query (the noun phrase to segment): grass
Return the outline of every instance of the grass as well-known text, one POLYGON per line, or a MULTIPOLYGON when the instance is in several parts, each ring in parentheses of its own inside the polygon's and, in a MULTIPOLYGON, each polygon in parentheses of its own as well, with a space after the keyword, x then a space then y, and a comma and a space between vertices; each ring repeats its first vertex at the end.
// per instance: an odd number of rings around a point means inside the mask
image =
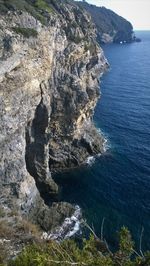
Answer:
POLYGON ((15 229, 16 231, 24 234, 25 235, 33 235, 36 239, 40 239, 41 232, 39 227, 35 224, 34 224, 27 220, 23 219, 19 224, 18 223, 15 229))
POLYGON ((20 34, 24 36, 26 38, 30 38, 31 37, 36 38, 38 34, 36 30, 32 28, 26 28, 16 27, 11 28, 14 30, 12 31, 14 31, 18 34, 20 34))
POLYGON ((0 221, 0 238, 7 238, 5 239, 12 237, 14 234, 14 229, 8 224, 6 220, 4 221, 0 221))

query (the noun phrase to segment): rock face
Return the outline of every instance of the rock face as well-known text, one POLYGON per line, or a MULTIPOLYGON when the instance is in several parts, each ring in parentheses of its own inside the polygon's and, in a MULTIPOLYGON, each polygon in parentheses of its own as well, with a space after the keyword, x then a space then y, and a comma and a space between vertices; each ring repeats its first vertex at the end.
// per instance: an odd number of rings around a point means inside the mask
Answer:
POLYGON ((1 203, 7 208, 17 207, 18 211, 30 217, 41 225, 44 230, 49 230, 54 224, 58 225, 67 216, 73 212, 73 207, 66 203, 56 203, 59 192, 59 188, 52 178, 51 171, 56 171, 65 168, 74 167, 83 163, 88 156, 102 152, 103 148, 103 140, 96 130, 92 122, 92 118, 95 106, 99 97, 98 79, 108 66, 102 50, 95 41, 96 36, 94 27, 89 15, 74 4, 52 1, 50 7, 54 12, 42 11, 47 19, 47 24, 43 25, 40 21, 31 14, 18 9, 10 11, 0 16, 0 109, 0 147, 1 151, 0 170, 0 187, 1 203))
POLYGON ((86 3, 88 2, 82 1, 82 2, 78 2, 78 5, 84 8, 91 14, 93 21, 95 24, 97 29, 97 33, 98 41, 101 43, 113 43, 111 42, 118 43, 130 43, 137 40, 133 32, 133 27, 131 23, 111 10, 108 9, 104 7, 100 7, 93 5, 86 3))

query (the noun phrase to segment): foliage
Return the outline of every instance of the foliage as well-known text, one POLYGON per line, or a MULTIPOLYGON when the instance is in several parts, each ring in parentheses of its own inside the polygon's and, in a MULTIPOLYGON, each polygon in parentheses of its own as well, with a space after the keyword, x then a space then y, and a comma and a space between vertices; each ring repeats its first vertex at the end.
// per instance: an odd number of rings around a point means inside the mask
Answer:
POLYGON ((120 248, 120 250, 123 254, 128 256, 129 254, 129 256, 132 255, 133 251, 133 248, 134 244, 131 238, 131 237, 130 233, 126 227, 122 227, 122 228, 119 234, 120 240, 119 244, 120 248))
POLYGON ((53 9, 50 2, 52 1, 48 0, 50 1, 42 0, 4 0, 0 0, 0 14, 4 14, 11 10, 14 11, 18 10, 25 11, 29 13, 34 17, 39 20, 42 24, 46 24, 46 18, 44 13, 42 12, 45 11, 49 13, 54 11, 53 10, 53 9))
POLYGON ((9 262, 7 266, 52 266, 59 265, 63 266, 70 265, 76 265, 83 266, 81 265, 94 266, 134 266, 143 265, 147 266, 150 265, 150 253, 146 253, 143 257, 134 251, 134 245, 130 233, 127 228, 123 227, 119 235, 119 251, 112 253, 109 249, 107 243, 103 240, 101 240, 94 235, 91 235, 89 239, 82 239, 82 242, 78 243, 77 241, 69 239, 62 242, 63 243, 58 243, 54 241, 45 242, 41 244, 35 245, 31 245, 25 248, 22 252, 16 259, 9 262))
POLYGON ((45 10, 51 13, 52 11, 53 13, 53 9, 49 6, 47 2, 43 0, 37 0, 35 3, 35 5, 37 8, 45 10))
POLYGON ((33 38, 37 37, 38 34, 36 30, 32 28, 26 28, 16 27, 11 28, 18 34, 20 34, 24 36, 26 38, 35 37, 33 38))
POLYGON ((79 36, 75 36, 75 33, 74 35, 72 34, 71 36, 71 33, 68 37, 70 41, 75 42, 73 43, 79 44, 83 39, 79 36))
POLYGON ((28 265, 37 266, 46 266, 51 265, 49 266, 57 265, 57 264, 62 266, 71 265, 100 265, 111 266, 112 260, 108 255, 104 256, 101 254, 98 255, 96 247, 92 236, 89 240, 85 241, 83 246, 81 250, 78 245, 72 240, 67 240, 60 244, 56 242, 51 242, 43 246, 37 246, 35 245, 29 246, 24 250, 20 256, 13 261, 9 262, 8 266, 30 266, 28 265))
POLYGON ((96 45, 94 43, 90 42, 85 42, 84 47, 85 52, 87 52, 89 49, 91 55, 92 53, 94 55, 96 52, 96 45))

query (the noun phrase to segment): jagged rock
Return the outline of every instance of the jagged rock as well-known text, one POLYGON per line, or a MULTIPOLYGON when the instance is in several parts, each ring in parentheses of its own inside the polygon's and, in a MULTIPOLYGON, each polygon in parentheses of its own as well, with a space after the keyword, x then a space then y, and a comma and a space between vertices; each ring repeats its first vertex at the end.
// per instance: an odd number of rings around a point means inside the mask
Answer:
POLYGON ((108 68, 108 63, 104 56, 103 52, 96 42, 96 36, 94 27, 89 15, 74 4, 54 1, 53 6, 54 12, 50 13, 46 12, 47 25, 42 25, 40 21, 31 14, 13 9, 0 17, 0 106, 0 117, 1 121, 0 128, 0 147, 1 151, 0 172, 0 187, 1 203, 11 209, 15 207, 19 212, 33 220, 37 221, 45 231, 62 222, 66 215, 73 213, 75 207, 66 203, 52 203, 58 199, 59 188, 52 178, 51 172, 66 168, 78 166, 85 161, 88 156, 103 152, 103 140, 92 123, 92 118, 95 106, 99 97, 98 78, 108 68), (33 34, 36 30, 37 35, 33 34))

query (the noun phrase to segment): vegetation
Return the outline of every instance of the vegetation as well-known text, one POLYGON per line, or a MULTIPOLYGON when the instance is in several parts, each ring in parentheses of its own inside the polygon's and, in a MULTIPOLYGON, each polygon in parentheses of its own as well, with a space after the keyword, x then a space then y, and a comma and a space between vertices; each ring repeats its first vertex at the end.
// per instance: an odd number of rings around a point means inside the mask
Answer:
POLYGON ((27 220, 23 219, 22 219, 18 216, 16 210, 15 212, 11 213, 4 213, 4 216, 0 217, 0 266, 6 265, 6 262, 10 256, 13 250, 18 251, 18 247, 19 249, 23 246, 30 243, 30 244, 34 242, 39 243, 41 240, 41 233, 40 228, 36 225, 27 220))
POLYGON ((85 42, 84 47, 85 52, 87 52, 89 50, 92 55, 93 53, 93 56, 96 52, 96 45, 95 44, 91 42, 92 43, 88 42, 85 42))
POLYGON ((37 226, 39 225, 34 224, 31 222, 27 220, 23 219, 22 219, 20 223, 17 224, 15 229, 16 233, 19 232, 25 235, 30 235, 34 237, 34 240, 35 238, 38 242, 40 239, 41 232, 39 227, 37 226))
POLYGON ((0 218, 4 217, 5 216, 5 212, 3 208, 1 206, 0 209, 0 218))
POLYGON ((14 232, 13 228, 5 221, 7 220, 2 221, 4 220, 0 221, 0 239, 3 238, 1 239, 5 238, 8 239, 6 238, 11 238, 13 236, 14 232))
POLYGON ((24 36, 25 38, 36 37, 37 37, 38 34, 36 30, 32 28, 26 28, 16 27, 11 28, 18 34, 20 34, 24 36))
POLYGON ((11 10, 14 11, 18 10, 25 11, 29 13, 41 22, 42 24, 46 24, 46 17, 44 13, 44 12, 48 12, 49 13, 53 12, 53 9, 51 4, 51 0, 13 0, 0 0, 0 14, 4 14, 11 10))
POLYGON ((53 9, 49 6, 47 2, 43 0, 37 0, 35 3, 35 7, 39 8, 37 9, 42 9, 47 11, 51 13, 52 11, 53 13, 53 9))
POLYGON ((68 39, 73 42, 77 44, 78 44, 84 39, 79 36, 74 35, 76 34, 72 35, 74 34, 70 35, 72 34, 68 35, 68 39))
POLYGON ((58 265, 63 266, 71 265, 88 266, 150 266, 150 251, 144 254, 142 251, 142 232, 141 232, 139 252, 136 251, 129 230, 125 227, 123 227, 118 235, 118 249, 112 252, 103 236, 103 228, 104 222, 102 222, 101 233, 101 238, 98 237, 90 226, 83 220, 83 224, 91 233, 88 239, 83 238, 74 240, 71 239, 65 240, 59 243, 50 239, 46 241, 41 239, 41 229, 36 225, 25 219, 20 219, 17 215, 15 218, 15 225, 12 219, 8 222, 8 217, 4 220, 3 215, 0 221, 0 266, 54 266, 58 265), (25 247, 19 255, 14 259, 7 261, 12 251, 13 250, 17 251, 18 244, 25 247), (15 249, 11 249, 14 244, 15 249))
POLYGON ((52 266, 61 265, 59 266, 75 265, 84 266, 82 265, 93 266, 146 266, 150 265, 150 253, 143 254, 143 253, 138 254, 134 249, 134 244, 131 238, 130 233, 127 228, 123 227, 119 234, 119 240, 118 251, 112 253, 104 239, 99 239, 94 233, 87 239, 83 239, 79 241, 71 240, 71 239, 63 241, 61 244, 55 241, 41 242, 27 246, 17 258, 8 262, 7 266, 52 266))

